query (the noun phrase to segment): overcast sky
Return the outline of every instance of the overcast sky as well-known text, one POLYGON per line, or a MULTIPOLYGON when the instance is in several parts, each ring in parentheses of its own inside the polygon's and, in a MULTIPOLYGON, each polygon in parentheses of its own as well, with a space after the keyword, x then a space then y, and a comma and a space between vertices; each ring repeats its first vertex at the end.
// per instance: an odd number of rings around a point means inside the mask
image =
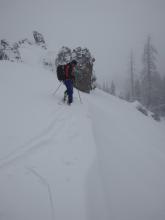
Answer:
POLYGON ((5 38, 12 42, 27 37, 32 38, 32 31, 37 30, 43 34, 50 50, 58 51, 63 46, 67 46, 72 49, 78 46, 87 47, 96 59, 95 66, 96 74, 100 77, 107 76, 107 78, 114 79, 118 78, 123 79, 127 75, 129 59, 131 48, 134 52, 136 67, 136 71, 139 72, 141 68, 141 58, 143 51, 144 44, 148 35, 151 35, 153 44, 159 52, 158 59, 158 67, 159 71, 165 74, 165 0, 80 0, 0 0, 0 39, 5 38))

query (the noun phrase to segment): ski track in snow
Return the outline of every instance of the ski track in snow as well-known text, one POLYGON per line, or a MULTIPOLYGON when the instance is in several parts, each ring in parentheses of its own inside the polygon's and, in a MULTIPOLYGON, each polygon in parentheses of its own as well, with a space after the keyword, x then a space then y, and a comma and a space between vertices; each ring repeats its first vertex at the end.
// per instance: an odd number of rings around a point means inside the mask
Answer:
POLYGON ((7 155, 2 158, 0 158, 0 170, 5 168, 9 166, 32 153, 42 147, 47 146, 48 143, 51 139, 51 137, 57 134, 57 130, 63 127, 63 123, 61 122, 65 122, 66 118, 62 116, 59 120, 59 118, 62 108, 60 107, 54 112, 56 115, 56 116, 50 123, 48 127, 43 129, 39 134, 35 136, 30 139, 24 144, 18 147, 7 155))
POLYGON ((52 191, 50 185, 46 179, 47 178, 45 178, 38 173, 34 168, 28 167, 27 170, 29 170, 33 175, 37 177, 41 184, 42 184, 47 188, 48 192, 49 199, 50 203, 51 215, 52 220, 56 219, 55 218, 55 207, 54 205, 52 191))

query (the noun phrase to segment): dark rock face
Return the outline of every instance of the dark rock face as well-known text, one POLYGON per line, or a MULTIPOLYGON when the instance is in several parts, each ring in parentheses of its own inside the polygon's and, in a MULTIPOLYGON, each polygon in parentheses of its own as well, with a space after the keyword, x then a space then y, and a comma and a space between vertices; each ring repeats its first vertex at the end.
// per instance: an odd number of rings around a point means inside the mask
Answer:
POLYGON ((81 65, 77 67, 77 71, 76 78, 74 85, 75 87, 81 91, 88 93, 90 93, 90 92, 92 88, 92 73, 93 65, 90 63, 85 63, 82 67, 81 65))
POLYGON ((76 60, 77 60, 78 64, 76 72, 77 73, 76 76, 75 87, 84 92, 88 93, 92 90, 92 86, 93 70, 93 62, 95 61, 93 57, 92 57, 90 52, 87 48, 83 48, 79 47, 74 50, 73 49, 72 58, 76 60))
POLYGON ((45 50, 46 48, 46 46, 44 38, 42 34, 36 31, 33 31, 33 36, 35 40, 35 43, 42 46, 45 50))

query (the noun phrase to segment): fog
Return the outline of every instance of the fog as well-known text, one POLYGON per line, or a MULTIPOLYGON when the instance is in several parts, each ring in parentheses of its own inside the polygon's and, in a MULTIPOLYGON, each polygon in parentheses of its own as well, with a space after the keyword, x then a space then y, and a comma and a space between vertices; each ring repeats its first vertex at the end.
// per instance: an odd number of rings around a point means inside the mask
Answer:
POLYGON ((158 51, 157 64, 158 69, 161 74, 165 74, 165 64, 164 60, 165 56, 165 31, 164 27, 165 15, 165 0, 159 0, 86 0, 81 1, 77 0, 22 0, 0 0, 0 39, 5 38, 12 42, 16 41, 22 38, 32 38, 32 31, 37 30, 43 34, 47 43, 49 50, 57 51, 63 46, 67 46, 72 49, 78 46, 87 47, 95 58, 95 71, 99 80, 104 78, 120 82, 124 80, 128 74, 129 66, 129 58, 131 50, 133 50, 135 61, 135 70, 137 74, 141 71, 142 66, 141 62, 144 44, 149 34, 152 39, 152 43, 158 51))

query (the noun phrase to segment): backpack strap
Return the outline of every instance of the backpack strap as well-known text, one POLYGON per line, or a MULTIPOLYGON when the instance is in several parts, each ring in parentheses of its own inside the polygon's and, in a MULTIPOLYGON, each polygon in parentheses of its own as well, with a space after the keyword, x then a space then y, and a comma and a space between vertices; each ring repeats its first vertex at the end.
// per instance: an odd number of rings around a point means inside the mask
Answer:
POLYGON ((65 78, 68 79, 69 79, 69 67, 68 63, 65 67, 65 78))

